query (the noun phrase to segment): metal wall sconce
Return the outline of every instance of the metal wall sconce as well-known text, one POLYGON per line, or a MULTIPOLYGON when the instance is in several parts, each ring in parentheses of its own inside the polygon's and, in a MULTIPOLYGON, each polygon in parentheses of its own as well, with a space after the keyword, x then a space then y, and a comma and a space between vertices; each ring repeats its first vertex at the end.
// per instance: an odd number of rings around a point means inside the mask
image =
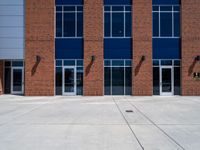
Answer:
POLYGON ((94 62, 96 58, 96 56, 92 55, 91 57, 91 61, 94 62))
POLYGON ((193 78, 196 79, 200 79, 200 72, 194 72, 193 74, 193 78))
POLYGON ((194 59, 197 61, 200 61, 200 56, 198 56, 194 59))
POLYGON ((39 63, 41 61, 41 57, 38 55, 36 55, 36 62, 39 63))
POLYGON ((141 61, 145 61, 146 57, 146 56, 143 55, 141 58, 141 61))

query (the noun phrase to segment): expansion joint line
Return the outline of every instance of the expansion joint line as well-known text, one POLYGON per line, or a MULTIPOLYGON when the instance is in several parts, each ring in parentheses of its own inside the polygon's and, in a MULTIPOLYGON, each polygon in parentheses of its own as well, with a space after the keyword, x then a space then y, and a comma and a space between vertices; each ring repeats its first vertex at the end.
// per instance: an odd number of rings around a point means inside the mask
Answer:
POLYGON ((128 127, 131 131, 133 135, 137 141, 140 146, 142 150, 144 150, 144 148, 142 144, 141 143, 133 130, 130 125, 124 114, 122 112, 119 106, 115 100, 113 96, 113 100, 117 108, 124 119, 128 127))
POLYGON ((183 150, 185 150, 185 148, 179 144, 176 140, 169 135, 161 128, 154 122, 146 115, 141 111, 139 110, 141 109, 139 109, 126 98, 125 98, 128 103, 133 107, 143 116, 149 121, 157 128, 165 135, 173 142, 177 145, 183 150))

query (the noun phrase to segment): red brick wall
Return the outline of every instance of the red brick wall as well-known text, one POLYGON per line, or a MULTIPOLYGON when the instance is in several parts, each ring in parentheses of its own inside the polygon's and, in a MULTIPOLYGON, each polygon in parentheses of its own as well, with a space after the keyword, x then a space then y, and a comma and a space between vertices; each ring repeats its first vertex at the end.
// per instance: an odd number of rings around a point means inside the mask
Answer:
POLYGON ((133 0, 133 66, 132 91, 133 95, 138 96, 143 96, 152 95, 153 88, 152 77, 152 25, 152 0, 133 0), (144 61, 141 60, 142 56, 146 56, 144 61))
POLYGON ((200 62, 195 62, 195 57, 200 54, 200 1, 198 0, 182 0, 182 23, 181 21, 182 27, 182 95, 192 95, 190 96, 200 95, 200 80, 198 81, 194 80, 193 77, 193 73, 196 72, 200 72, 200 62))
POLYGON ((4 94, 3 93, 3 89, 4 85, 3 87, 4 78, 4 74, 3 76, 4 72, 4 65, 3 61, 0 61, 0 95, 4 94))
POLYGON ((26 3, 26 18, 25 16, 26 24, 25 22, 26 28, 26 39, 25 50, 25 95, 30 96, 47 96, 54 95, 54 62, 55 56, 54 28, 54 12, 55 0, 27 0, 26 3), (37 55, 41 57, 41 60, 39 64, 36 63, 36 57, 37 55))
POLYGON ((103 90, 104 84, 104 65, 103 60, 104 62, 103 47, 103 0, 84 0, 84 95, 87 96, 100 96, 104 94, 103 90), (95 58, 94 62, 92 62, 91 58, 94 54, 95 58))

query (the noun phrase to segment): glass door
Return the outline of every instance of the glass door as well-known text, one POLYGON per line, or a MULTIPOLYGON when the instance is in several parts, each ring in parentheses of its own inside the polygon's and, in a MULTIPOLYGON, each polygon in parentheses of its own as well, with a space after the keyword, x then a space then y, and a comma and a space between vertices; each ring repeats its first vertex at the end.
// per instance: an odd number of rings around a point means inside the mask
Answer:
POLYGON ((76 95, 76 71, 75 67, 64 67, 63 70, 63 95, 76 95))
POLYGON ((160 81, 161 79, 160 84, 160 91, 161 95, 166 96, 170 96, 174 95, 173 92, 174 91, 173 88, 174 88, 173 85, 173 71, 172 67, 161 67, 160 76, 160 81))
POLYGON ((24 81, 24 77, 23 68, 18 67, 14 67, 12 68, 11 77, 11 93, 14 94, 23 94, 24 90, 24 83, 23 85, 24 81))

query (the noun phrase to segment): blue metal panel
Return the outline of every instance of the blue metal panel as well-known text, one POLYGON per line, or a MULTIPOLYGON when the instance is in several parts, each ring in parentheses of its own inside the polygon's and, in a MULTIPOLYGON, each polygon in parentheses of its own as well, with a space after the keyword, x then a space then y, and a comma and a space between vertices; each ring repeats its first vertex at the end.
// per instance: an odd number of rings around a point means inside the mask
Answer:
POLYGON ((104 0, 104 5, 131 5, 132 4, 132 0, 104 0))
POLYGON ((153 5, 170 5, 181 4, 181 0, 153 0, 153 5))
POLYGON ((56 59, 83 59, 83 39, 56 39, 55 41, 56 55, 56 59))
POLYGON ((83 4, 83 0, 55 0, 56 5, 82 5, 83 4))
POLYGON ((154 39, 153 40, 153 59, 180 59, 181 57, 181 42, 179 38, 175 39, 177 38, 162 39, 160 38, 156 38, 154 39))
POLYGON ((132 59, 132 40, 131 38, 119 39, 112 39, 114 38, 110 39, 109 38, 104 40, 104 58, 107 59, 132 59))

